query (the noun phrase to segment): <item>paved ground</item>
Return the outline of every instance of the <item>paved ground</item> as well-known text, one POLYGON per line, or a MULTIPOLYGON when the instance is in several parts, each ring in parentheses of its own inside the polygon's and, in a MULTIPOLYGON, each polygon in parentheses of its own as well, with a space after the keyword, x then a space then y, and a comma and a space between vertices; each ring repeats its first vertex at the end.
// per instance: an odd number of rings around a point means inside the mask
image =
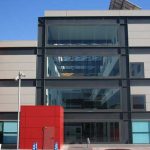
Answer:
POLYGON ((87 145, 83 144, 79 145, 80 144, 74 144, 72 145, 64 145, 64 149, 62 150, 150 150, 150 145, 135 145, 125 144, 127 145, 123 144, 111 144, 107 145, 101 144, 90 145, 88 148, 87 145))

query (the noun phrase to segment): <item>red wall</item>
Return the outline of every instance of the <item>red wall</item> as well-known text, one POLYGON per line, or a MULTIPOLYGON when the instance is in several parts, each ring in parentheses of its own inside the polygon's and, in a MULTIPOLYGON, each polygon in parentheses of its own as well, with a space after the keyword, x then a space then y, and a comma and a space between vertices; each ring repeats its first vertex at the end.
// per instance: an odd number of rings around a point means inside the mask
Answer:
POLYGON ((46 148, 44 149, 48 149, 52 148, 53 150, 54 143, 57 142, 59 146, 59 148, 63 145, 64 135, 64 112, 62 107, 58 106, 21 106, 20 123, 20 146, 19 144, 20 149, 31 149, 34 142, 37 142, 38 146, 39 149, 46 148))

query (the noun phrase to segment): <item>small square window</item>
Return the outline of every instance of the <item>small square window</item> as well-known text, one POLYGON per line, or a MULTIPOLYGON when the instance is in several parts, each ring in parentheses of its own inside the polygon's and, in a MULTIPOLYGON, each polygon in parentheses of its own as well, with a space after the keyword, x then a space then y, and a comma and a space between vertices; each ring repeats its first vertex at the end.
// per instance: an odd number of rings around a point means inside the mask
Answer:
POLYGON ((136 62, 134 63, 130 63, 130 77, 143 78, 144 76, 144 63, 142 62, 136 62))
POLYGON ((145 95, 132 95, 132 109, 135 110, 145 110, 146 109, 145 104, 145 100, 146 102, 145 97, 145 95))

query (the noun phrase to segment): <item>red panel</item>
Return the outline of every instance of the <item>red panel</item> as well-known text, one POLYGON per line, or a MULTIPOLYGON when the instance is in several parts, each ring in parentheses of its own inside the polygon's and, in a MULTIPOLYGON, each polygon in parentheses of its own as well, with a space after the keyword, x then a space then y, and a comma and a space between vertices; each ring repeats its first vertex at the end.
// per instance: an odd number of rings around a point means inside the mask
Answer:
POLYGON ((62 107, 58 106, 23 106, 21 107, 20 124, 20 148, 23 149, 31 149, 34 142, 37 142, 38 144, 38 148, 41 149, 45 147, 53 147, 55 141, 56 142, 57 142, 60 148, 63 143, 64 131, 63 132, 64 126, 64 112, 62 107), (45 127, 47 127, 47 129, 51 129, 46 132, 43 131, 45 131, 45 127), (43 134, 46 133, 48 134, 43 134), (45 140, 45 144, 44 142, 45 140))

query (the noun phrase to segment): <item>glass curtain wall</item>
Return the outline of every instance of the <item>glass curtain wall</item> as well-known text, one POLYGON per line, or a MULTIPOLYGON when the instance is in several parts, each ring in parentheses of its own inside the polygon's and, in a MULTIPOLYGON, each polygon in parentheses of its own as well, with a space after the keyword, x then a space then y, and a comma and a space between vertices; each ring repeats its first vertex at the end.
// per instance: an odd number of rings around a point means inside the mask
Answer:
POLYGON ((119 134, 119 123, 117 122, 100 122, 94 123, 96 122, 92 122, 90 123, 65 123, 65 143, 71 144, 80 143, 87 143, 87 138, 89 138, 91 143, 102 143, 100 142, 107 143, 115 143, 119 142, 120 137, 119 134))
POLYGON ((118 44, 118 26, 114 24, 111 25, 107 24, 94 24, 96 25, 90 24, 80 24, 82 25, 76 24, 57 24, 53 25, 49 25, 48 28, 48 39, 47 44, 50 45, 57 45, 55 46, 62 45, 81 45, 86 46, 84 45, 89 45, 94 46, 92 45, 109 46, 117 46, 118 44))
POLYGON ((84 76, 89 77, 93 76, 98 77, 116 77, 120 76, 120 69, 119 60, 119 56, 51 56, 47 57, 47 76, 50 77, 80 77, 84 76))
POLYGON ((79 89, 81 88, 69 88, 63 89, 59 88, 57 89, 51 88, 49 89, 48 90, 48 99, 49 105, 60 105, 64 107, 66 109, 106 109, 120 109, 121 107, 121 100, 120 88, 99 88, 101 89, 93 88, 94 89, 89 88, 85 89, 87 88, 79 89))

